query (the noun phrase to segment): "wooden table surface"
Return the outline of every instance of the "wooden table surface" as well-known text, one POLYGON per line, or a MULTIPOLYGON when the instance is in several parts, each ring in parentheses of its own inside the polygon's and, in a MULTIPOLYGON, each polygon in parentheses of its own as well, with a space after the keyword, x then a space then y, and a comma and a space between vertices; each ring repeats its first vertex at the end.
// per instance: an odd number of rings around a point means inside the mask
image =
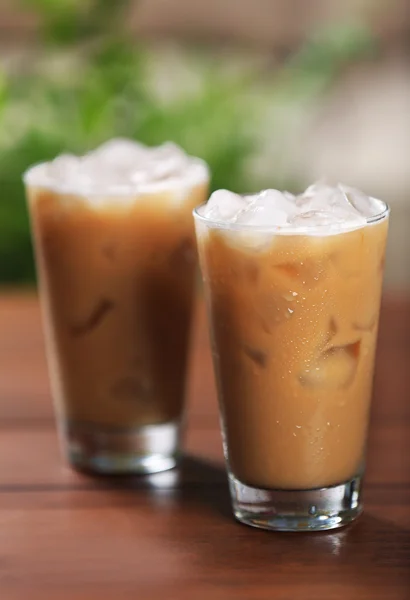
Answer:
POLYGON ((0 600, 103 600, 111 598, 165 599, 308 600, 410 599, 410 297, 385 297, 382 313, 365 497, 365 514, 351 527, 327 533, 276 534, 253 529, 236 523, 231 516, 227 485, 224 470, 213 379, 203 307, 198 305, 189 387, 189 416, 185 447, 186 456, 180 469, 146 478, 91 478, 74 472, 62 461, 54 426, 38 307, 34 295, 0 295, 0 600))

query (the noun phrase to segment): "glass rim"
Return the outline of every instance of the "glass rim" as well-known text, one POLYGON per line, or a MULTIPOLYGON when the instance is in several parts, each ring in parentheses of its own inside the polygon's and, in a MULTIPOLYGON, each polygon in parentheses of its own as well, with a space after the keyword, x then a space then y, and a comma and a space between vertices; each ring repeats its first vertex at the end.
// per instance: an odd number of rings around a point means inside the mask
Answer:
POLYGON ((204 216, 200 211, 206 206, 206 202, 194 208, 192 213, 195 219, 202 222, 208 226, 229 231, 265 232, 274 233, 278 235, 313 235, 309 232, 324 231, 324 228, 328 228, 329 233, 326 235, 333 235, 345 233, 363 228, 369 225, 373 225, 388 218, 391 210, 387 202, 372 197, 370 198, 384 205, 383 211, 366 218, 366 222, 360 225, 338 230, 329 230, 329 225, 325 224, 321 224, 305 228, 299 232, 295 229, 288 231, 283 227, 268 225, 257 225, 238 223, 229 223, 204 216))

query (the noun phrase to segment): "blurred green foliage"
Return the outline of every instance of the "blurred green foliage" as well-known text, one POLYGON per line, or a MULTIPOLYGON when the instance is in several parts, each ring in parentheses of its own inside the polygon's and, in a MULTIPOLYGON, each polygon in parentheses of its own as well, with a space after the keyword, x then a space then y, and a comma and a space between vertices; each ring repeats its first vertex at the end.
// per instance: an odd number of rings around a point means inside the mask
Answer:
MULTIPOLYGON (((198 52, 196 58, 202 84, 195 91, 163 100, 150 81, 148 51, 128 35, 126 24, 128 0, 24 0, 24 5, 39 15, 42 26, 38 45, 20 68, 0 71, 0 279, 2 283, 31 282, 34 278, 30 239, 21 175, 33 163, 51 159, 61 152, 84 152, 113 136, 127 136, 151 145, 172 139, 190 153, 204 158, 212 168, 212 189, 224 187, 235 190, 250 190, 258 186, 258 181, 253 181, 246 164, 257 148, 260 110, 248 90, 261 74, 227 75, 215 59, 198 52), (59 68, 53 68, 44 58, 60 60, 59 68)), ((323 93, 345 63, 373 49, 373 41, 364 29, 349 26, 318 32, 272 78, 265 101, 272 103, 311 97, 323 93)), ((273 186, 278 179, 272 176, 268 183, 273 186)))

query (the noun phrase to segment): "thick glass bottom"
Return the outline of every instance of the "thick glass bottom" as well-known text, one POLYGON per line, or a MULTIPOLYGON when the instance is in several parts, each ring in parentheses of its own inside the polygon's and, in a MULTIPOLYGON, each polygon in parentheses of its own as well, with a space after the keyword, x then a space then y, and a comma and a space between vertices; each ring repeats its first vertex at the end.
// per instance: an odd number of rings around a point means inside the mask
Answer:
POLYGON ((268 530, 294 532, 299 531, 320 531, 338 528, 348 524, 357 518, 362 513, 361 494, 361 477, 357 476, 345 483, 327 488, 308 490, 270 490, 254 488, 242 483, 231 474, 229 475, 231 498, 235 517, 244 524, 268 530))
POLYGON ((94 472, 100 474, 146 474, 155 473, 171 469, 176 466, 179 455, 180 425, 174 422, 162 424, 146 426, 134 429, 119 429, 75 422, 70 422, 65 426, 64 439, 69 462, 77 469, 94 472))

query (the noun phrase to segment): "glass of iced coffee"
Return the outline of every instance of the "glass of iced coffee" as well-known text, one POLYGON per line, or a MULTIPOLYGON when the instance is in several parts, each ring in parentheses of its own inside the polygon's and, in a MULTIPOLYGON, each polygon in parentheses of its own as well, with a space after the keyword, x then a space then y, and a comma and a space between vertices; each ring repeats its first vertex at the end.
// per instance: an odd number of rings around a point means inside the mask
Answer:
POLYGON ((49 368, 58 424, 69 460, 75 467, 102 473, 149 473, 174 467, 179 453, 186 370, 195 285, 196 249, 192 209, 207 198, 209 174, 205 162, 188 156, 171 142, 152 148, 123 139, 110 141, 85 156, 62 155, 53 161, 32 167, 24 175, 32 227, 43 312, 49 368))
POLYGON ((330 186, 319 182, 298 196, 269 189, 253 196, 241 196, 222 190, 215 192, 207 203, 194 212, 199 253, 210 322, 213 356, 220 406, 224 445, 234 514, 241 522, 266 529, 294 531, 331 529, 347 524, 359 515, 362 509, 361 489, 370 406, 389 210, 386 204, 344 185, 330 186))

